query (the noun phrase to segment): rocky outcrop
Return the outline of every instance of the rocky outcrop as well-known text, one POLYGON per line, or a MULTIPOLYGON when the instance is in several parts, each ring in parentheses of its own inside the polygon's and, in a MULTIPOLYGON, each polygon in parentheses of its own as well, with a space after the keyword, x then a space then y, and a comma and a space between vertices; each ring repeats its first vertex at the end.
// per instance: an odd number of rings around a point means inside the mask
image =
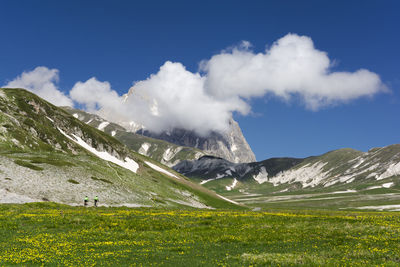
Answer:
POLYGON ((162 140, 181 146, 191 147, 199 149, 210 155, 223 158, 231 162, 238 163, 244 163, 255 162, 256 160, 255 156, 244 136, 236 120, 230 119, 228 129, 225 133, 213 132, 210 133, 206 136, 200 136, 194 131, 176 128, 170 131, 165 131, 160 133, 150 132, 142 125, 133 121, 128 120, 127 118, 119 117, 114 114, 103 109, 98 112, 98 115, 109 121, 113 122, 123 127, 126 131, 157 139, 162 140))
POLYGON ((224 133, 212 132, 207 136, 203 137, 196 134, 196 132, 183 129, 174 129, 171 131, 165 131, 159 134, 150 132, 146 130, 138 130, 136 133, 157 139, 159 139, 182 146, 194 147, 204 151, 207 154, 222 158, 235 163, 247 163, 257 161, 254 154, 243 135, 241 130, 237 122, 232 119, 229 122, 229 129, 224 133))

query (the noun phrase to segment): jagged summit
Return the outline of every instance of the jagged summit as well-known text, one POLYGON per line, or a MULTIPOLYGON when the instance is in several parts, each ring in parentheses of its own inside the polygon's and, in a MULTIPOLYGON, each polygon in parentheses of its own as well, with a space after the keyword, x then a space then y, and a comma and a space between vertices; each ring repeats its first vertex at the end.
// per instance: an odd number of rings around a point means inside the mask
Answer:
MULTIPOLYGON (((201 136, 194 131, 181 128, 176 128, 158 133, 150 131, 143 125, 133 120, 105 109, 100 109, 97 114, 109 121, 117 124, 123 127, 128 131, 157 139, 162 140, 181 146, 191 147, 202 150, 207 154, 223 158, 234 163, 244 163, 255 162, 256 158, 252 150, 244 137, 239 125, 232 117, 228 123, 228 129, 223 133, 212 131, 206 136, 201 136)), ((129 103, 129 99, 134 93, 132 87, 123 97, 122 105, 129 103)))
POLYGON ((205 137, 200 136, 194 131, 176 128, 169 131, 164 131, 160 133, 155 133, 145 129, 141 124, 128 120, 125 118, 117 117, 111 113, 101 109, 98 114, 105 119, 120 125, 130 132, 157 139, 162 140, 181 146, 192 147, 203 151, 208 154, 223 158, 232 162, 239 163, 247 163, 256 161, 256 158, 245 138, 236 120, 230 119, 228 129, 225 133, 221 133, 213 131, 205 137))
POLYGON ((171 131, 165 131, 159 134, 145 130, 136 132, 146 136, 167 141, 179 145, 197 148, 210 155, 223 158, 234 163, 247 163, 257 161, 254 154, 243 135, 241 130, 237 122, 232 119, 229 122, 229 130, 225 133, 211 132, 208 136, 204 137, 199 136, 196 132, 183 129, 174 129, 171 131))

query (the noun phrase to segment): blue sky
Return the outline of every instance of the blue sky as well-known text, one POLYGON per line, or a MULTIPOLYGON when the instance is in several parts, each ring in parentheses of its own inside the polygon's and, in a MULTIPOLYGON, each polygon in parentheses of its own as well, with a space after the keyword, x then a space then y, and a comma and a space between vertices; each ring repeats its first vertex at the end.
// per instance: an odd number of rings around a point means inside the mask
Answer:
POLYGON ((58 88, 67 93, 77 81, 85 81, 95 76, 99 81, 108 81, 114 90, 121 94, 126 93, 134 81, 144 80, 158 71, 165 61, 180 62, 191 72, 198 72, 200 60, 209 59, 228 47, 239 45, 243 39, 251 42, 254 53, 265 51, 266 45, 270 46, 289 32, 310 37, 316 49, 326 52, 335 65, 331 70, 353 72, 363 68, 378 74, 390 92, 379 92, 370 97, 362 97, 314 111, 305 108, 304 104, 294 98, 287 102, 273 95, 266 94, 262 97, 254 97, 247 101, 251 105, 252 113, 246 116, 235 113, 235 118, 239 123, 258 160, 281 156, 305 157, 344 147, 350 147, 364 151, 377 146, 383 146, 400 142, 400 126, 398 118, 400 107, 399 46, 400 4, 396 1, 19 1, 1 1, 0 6, 2 17, 0 32, 2 39, 0 43, 0 84, 6 84, 25 71, 30 71, 39 66, 60 70, 58 88))

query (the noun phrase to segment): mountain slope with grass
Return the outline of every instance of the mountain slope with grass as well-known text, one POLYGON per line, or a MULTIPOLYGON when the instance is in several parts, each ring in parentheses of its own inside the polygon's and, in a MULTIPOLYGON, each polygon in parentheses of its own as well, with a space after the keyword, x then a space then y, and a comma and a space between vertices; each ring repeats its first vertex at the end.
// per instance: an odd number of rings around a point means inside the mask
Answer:
POLYGON ((76 118, 87 124, 104 132, 114 137, 131 149, 145 156, 147 156, 161 163, 171 167, 183 160, 193 160, 205 155, 205 152, 195 148, 177 145, 162 140, 149 137, 129 131, 125 128, 112 122, 108 121, 97 115, 88 113, 81 110, 69 107, 62 107, 65 110, 76 118))
POLYGON ((98 194, 102 205, 197 207, 204 208, 232 207, 237 205, 190 181, 185 177, 149 158, 134 152, 111 136, 80 121, 64 110, 49 103, 35 95, 23 89, 0 89, 0 202, 19 203, 37 201, 51 201, 75 205, 81 205, 86 194, 91 198, 98 194))
POLYGON ((337 209, 344 208, 352 208, 394 210, 400 209, 400 144, 379 148, 375 148, 365 152, 349 149, 341 149, 329 152, 319 156, 315 156, 303 159, 287 158, 275 158, 248 164, 238 164, 229 162, 220 158, 210 157, 203 157, 195 161, 184 161, 175 166, 174 169, 206 187, 234 200, 252 206, 262 206, 269 207, 284 206, 288 208, 333 208, 337 209))

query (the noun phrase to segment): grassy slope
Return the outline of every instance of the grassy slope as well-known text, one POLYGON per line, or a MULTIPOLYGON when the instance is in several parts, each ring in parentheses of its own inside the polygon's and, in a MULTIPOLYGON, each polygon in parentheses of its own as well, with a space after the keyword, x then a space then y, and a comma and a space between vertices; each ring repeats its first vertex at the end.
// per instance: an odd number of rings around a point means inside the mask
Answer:
POLYGON ((0 205, 0 265, 63 265, 76 266, 85 265, 190 266, 327 266, 370 266, 374 265, 395 266, 400 265, 400 213, 307 212, 301 211, 295 213, 281 211, 261 212, 180 210, 109 208, 86 208, 72 207, 48 203, 17 205, 0 205))
POLYGON ((183 206, 175 201, 184 201, 188 198, 197 200, 213 207, 235 207, 231 203, 221 200, 212 192, 192 183, 185 177, 175 173, 180 179, 173 178, 153 170, 144 163, 144 160, 159 164, 130 150, 114 138, 76 119, 65 111, 54 106, 26 90, 18 89, 0 89, 1 94, 7 94, 6 98, 2 97, 0 103, 0 158, 0 179, 3 190, 10 191, 16 190, 19 194, 23 188, 28 194, 37 191, 34 199, 40 198, 61 201, 65 203, 81 203, 77 196, 73 196, 74 192, 104 193, 103 202, 107 197, 108 204, 122 204, 121 200, 130 201, 141 205, 160 206, 183 206), (69 134, 80 132, 82 137, 89 141, 93 147, 106 150, 123 158, 128 156, 140 164, 139 172, 135 174, 114 164, 101 160, 68 139, 58 131, 57 126, 69 134), (34 180, 37 185, 43 184, 43 190, 28 187, 34 180), (50 184, 54 189, 44 188, 50 184), (189 198, 183 195, 190 194, 189 198))
MULTIPOLYGON (((141 148, 142 144, 147 143, 152 144, 148 151, 147 155, 156 161, 161 162, 166 160, 162 157, 167 149, 174 150, 180 149, 180 146, 164 141, 140 135, 133 133, 120 131, 116 133, 115 138, 128 146, 131 150, 137 151, 141 148)), ((179 161, 190 159, 194 159, 198 157, 198 155, 204 155, 204 152, 198 149, 187 147, 182 147, 180 151, 175 154, 168 162, 173 163, 179 161)))
MULTIPOLYGON (((151 145, 146 155, 159 162, 164 162, 172 165, 179 161, 198 158, 200 154, 204 156, 204 152, 198 149, 189 147, 183 147, 164 141, 126 131, 124 128, 114 123, 110 123, 104 128, 104 132, 111 135, 112 132, 115 132, 115 137, 129 148, 137 152, 138 152, 144 143, 147 143, 151 145), (178 151, 171 159, 165 160, 163 156, 167 149, 174 151, 178 151)), ((97 128, 103 121, 103 119, 96 115, 90 114, 86 112, 68 107, 64 107, 62 108, 71 114, 77 114, 80 120, 87 123, 91 126, 97 128)))
POLYGON ((319 156, 307 158, 292 169, 297 169, 307 165, 309 166, 319 162, 327 163, 323 168, 324 172, 329 171, 329 177, 342 177, 354 173, 359 173, 351 183, 337 183, 329 187, 325 187, 321 185, 314 187, 302 188, 301 183, 283 184, 275 187, 269 183, 258 184, 251 176, 246 179, 240 180, 235 189, 231 191, 227 191, 225 187, 233 182, 233 178, 224 178, 204 184, 204 186, 243 204, 264 209, 275 208, 298 209, 327 209, 331 210, 346 209, 354 209, 367 206, 400 205, 400 176, 394 176, 380 180, 376 180, 375 177, 365 178, 370 174, 377 170, 368 170, 368 168, 376 164, 382 164, 382 168, 378 170, 380 174, 385 171, 385 167, 393 163, 400 161, 400 145, 396 144, 382 148, 375 148, 366 153, 351 149, 341 149, 329 152, 319 156), (394 183, 390 188, 368 189, 370 187, 382 186, 389 183, 394 183), (340 193, 336 193, 337 191, 353 190, 357 192, 340 193), (351 167, 361 162, 356 169, 351 167))
POLYGON ((1 89, 7 95, 7 99, 2 98, 0 105, 0 110, 4 113, 0 113, 0 122, 3 127, 7 129, 6 136, 9 140, 15 138, 22 146, 16 146, 12 143, 8 142, 1 142, 0 146, 3 151, 27 150, 28 151, 53 151, 57 150, 65 152, 72 152, 72 146, 81 152, 85 150, 73 144, 60 133, 55 126, 47 117, 55 121, 56 125, 68 133, 72 132, 77 129, 83 132, 84 137, 93 141, 92 146, 95 147, 100 143, 107 146, 113 147, 116 151, 122 155, 130 153, 118 140, 104 134, 100 131, 85 124, 74 118, 68 113, 33 94, 23 89, 1 89), (55 149, 55 144, 59 144, 59 149, 55 149))

